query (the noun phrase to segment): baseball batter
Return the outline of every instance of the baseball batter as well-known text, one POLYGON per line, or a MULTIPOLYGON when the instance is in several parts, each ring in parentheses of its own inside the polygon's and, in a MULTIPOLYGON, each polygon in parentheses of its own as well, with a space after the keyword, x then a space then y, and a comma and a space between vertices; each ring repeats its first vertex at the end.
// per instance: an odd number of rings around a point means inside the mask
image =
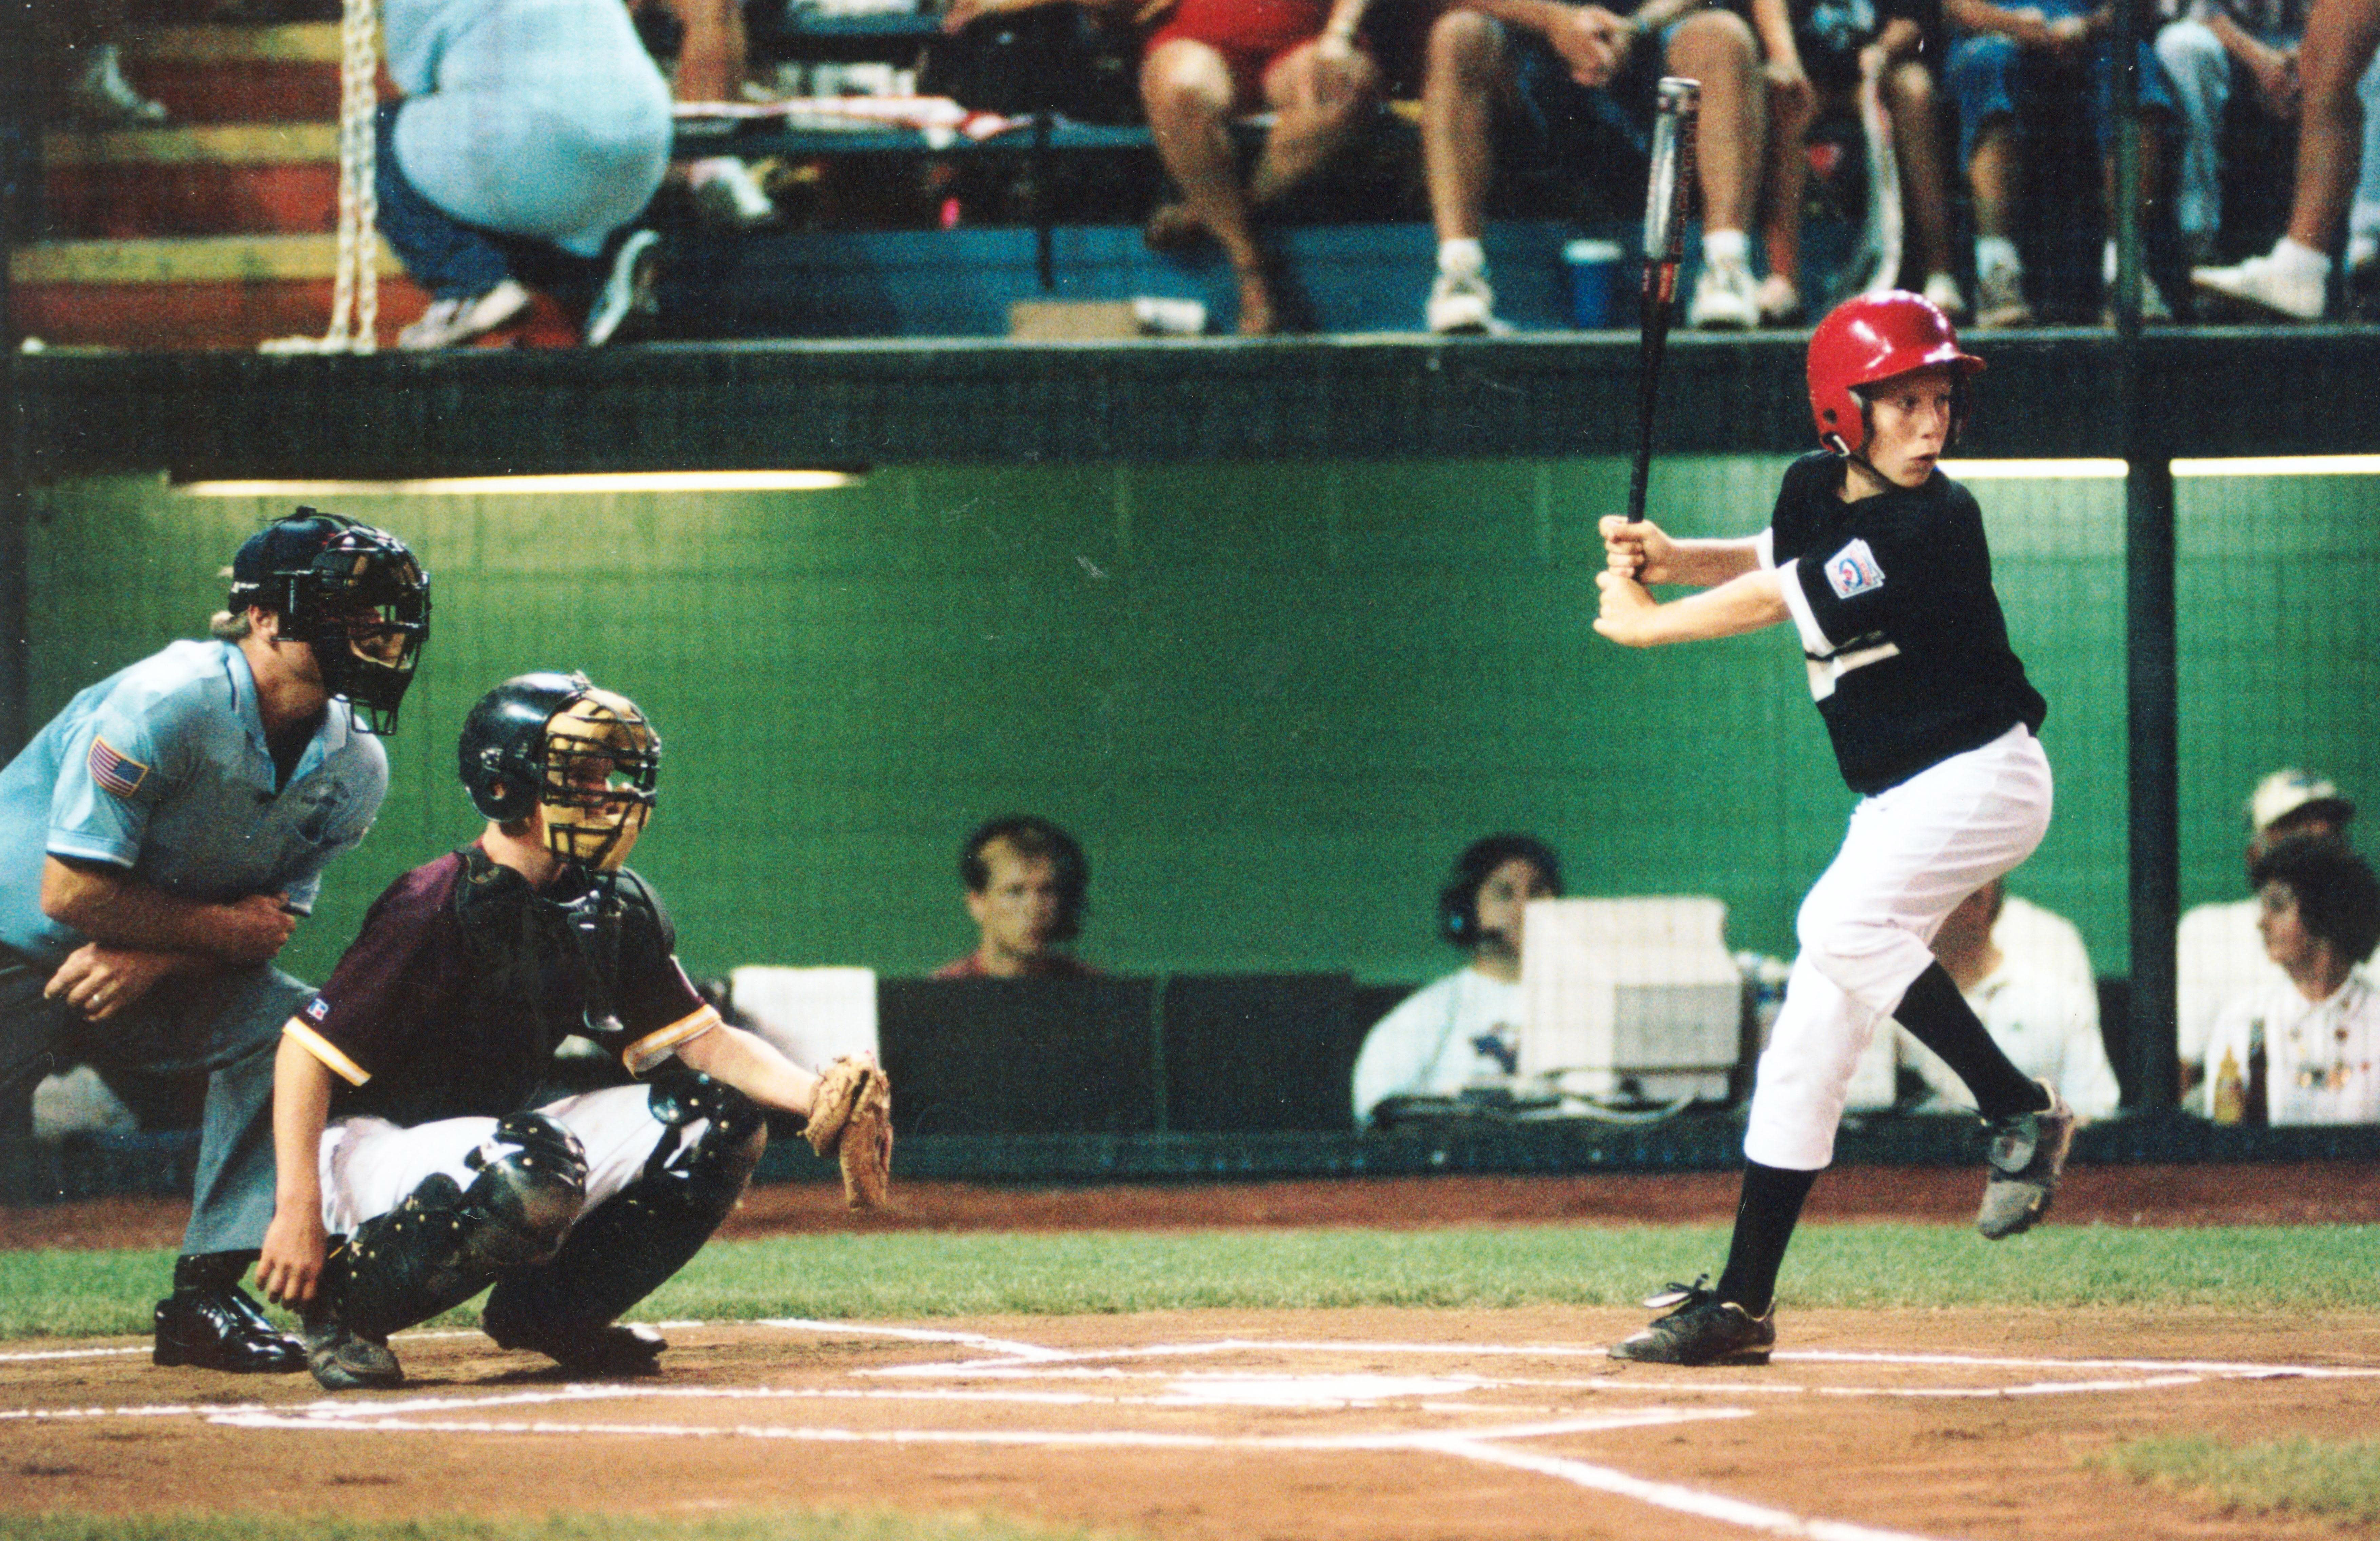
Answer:
POLYGON ((1773 1298, 1778 1269, 1816 1172, 1826 1167, 1858 1057, 1885 1016, 1894 1017, 1964 1081, 1993 1135, 1979 1230, 1994 1240, 2027 1229, 2049 1207, 2075 1121, 2055 1088, 2025 1077, 2001 1052, 1927 944, 1958 903, 2023 860, 2042 840, 2051 812, 2051 772, 2034 734, 2047 710, 2009 645, 1976 501, 1936 467, 1958 428, 1978 359, 1963 352, 1943 313, 1918 296, 1895 292, 1846 301, 1817 328, 1807 353, 1810 395, 1822 448, 1788 468, 1768 528, 1749 540, 1674 540, 1651 523, 1607 517, 1598 632, 1630 647, 1727 637, 1791 619, 1802 640, 1811 686, 1847 783, 1861 795, 1840 853, 1808 894, 1796 919, 1801 951, 1758 1071, 1745 1142, 1746 1170, 1729 1259, 1718 1284, 1677 1285, 1647 1304, 1668 1313, 1611 1350, 1615 1357, 1686 1365, 1766 1363, 1775 1341, 1773 1298), (1645 583, 1699 585, 1705 592, 1657 604, 1645 583))
POLYGON ((870 1141, 877 1159, 889 1155, 888 1094, 871 1060, 842 1061, 822 1078, 788 1062, 765 1041, 722 1023, 675 962, 674 928, 650 886, 623 865, 653 810, 661 741, 634 703, 577 675, 538 673, 510 679, 474 706, 460 737, 461 777, 489 824, 477 843, 403 875, 379 898, 325 988, 285 1024, 275 1069, 276 1205, 258 1270, 261 1286, 301 1314, 309 1367, 329 1389, 395 1386, 404 1377, 386 1338, 494 1286, 482 1322, 500 1346, 537 1351, 582 1374, 646 1374, 666 1344, 656 1331, 615 1319, 691 1259, 740 1196, 766 1140, 766 1109, 807 1116, 814 1147, 870 1141), (619 1058, 637 1082, 538 1104, 537 1091, 562 1038, 583 1034, 619 1058))

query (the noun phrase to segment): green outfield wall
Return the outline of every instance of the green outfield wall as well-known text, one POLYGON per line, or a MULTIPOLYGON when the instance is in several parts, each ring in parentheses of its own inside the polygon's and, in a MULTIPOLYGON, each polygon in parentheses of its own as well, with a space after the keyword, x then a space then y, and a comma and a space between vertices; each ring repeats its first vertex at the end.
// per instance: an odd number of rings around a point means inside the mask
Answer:
MULTIPOLYGON (((1716 892, 1730 904, 1732 946, 1788 953, 1793 904, 1835 846, 1847 808, 1788 631, 1670 652, 1629 653, 1594 637, 1595 516, 1623 502, 1623 460, 877 468, 854 487, 793 494, 326 498, 329 507, 400 530, 435 575, 434 638, 393 747, 395 787, 367 846, 339 868, 285 961, 320 977, 387 878, 471 835, 476 824, 453 773, 454 735, 468 704, 500 677, 533 667, 581 668, 648 706, 666 739, 662 814, 637 858, 673 904, 689 967, 842 963, 917 974, 972 944, 956 893, 954 846, 974 821, 1005 810, 1041 811, 1075 830, 1095 865, 1085 957, 1123 972, 1348 970, 1367 980, 1420 980, 1451 965, 1430 928, 1434 891, 1461 844, 1500 827, 1536 830, 1563 851, 1575 893, 1716 892)), ((2183 902, 2239 893, 2240 800, 2265 769, 2301 761, 2379 798, 2380 478, 2182 479, 2179 483, 2183 902)), ((2079 921, 2103 974, 2126 970, 2122 482, 1977 479, 2015 642, 2053 707, 2045 735, 2060 780, 2053 833, 2012 887, 2079 921)), ((288 502, 190 497, 149 478, 67 481, 36 492, 29 540, 33 719, 44 720, 74 689, 177 637, 200 635, 237 541, 288 502)), ((1665 459, 1652 498, 1679 534, 1751 533, 1765 522, 1781 458, 1665 459)))

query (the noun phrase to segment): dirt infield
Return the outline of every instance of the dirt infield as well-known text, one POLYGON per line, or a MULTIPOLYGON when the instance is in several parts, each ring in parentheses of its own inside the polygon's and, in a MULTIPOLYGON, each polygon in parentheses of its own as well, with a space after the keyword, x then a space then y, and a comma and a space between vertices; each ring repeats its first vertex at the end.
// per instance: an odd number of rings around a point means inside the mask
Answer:
MULTIPOLYGON (((2153 1432, 2364 1438, 2380 1419, 2380 1317, 2241 1318, 2211 1314, 1988 1310, 1792 1313, 1768 1368, 1683 1371, 1609 1362, 1600 1346, 1643 1321, 1635 1311, 1533 1308, 1490 1311, 1208 1312, 929 1322, 673 1324, 662 1376, 612 1386, 570 1386, 535 1356, 502 1353, 477 1333, 413 1333, 395 1340, 412 1381, 402 1392, 323 1398, 305 1377, 242 1379, 151 1366, 138 1342, 0 1343, 0 1511, 271 1511, 378 1517, 586 1510, 691 1515, 724 1509, 819 1507, 991 1511, 1181 1541, 1429 1541, 1543 1537, 2102 1538, 2338 1535, 2331 1524, 2222 1515, 2196 1499, 2125 1483, 2088 1464, 2089 1454, 2153 1432)), ((879 1226, 953 1228, 1722 1219, 1732 1205, 1731 1177, 1483 1180, 1044 1193, 920 1185, 879 1226)), ((2368 1171, 2324 1168, 2077 1170, 2059 1201, 2069 1221, 2373 1219, 2368 1171)), ((1962 1219, 1974 1202, 1973 1173, 1844 1171, 1821 1184, 1813 1215, 1962 1219)), ((175 1206, 102 1205, 0 1214, 0 1245, 172 1244, 175 1206)), ((739 1232, 849 1227, 832 1190, 761 1189, 735 1221, 739 1232)))

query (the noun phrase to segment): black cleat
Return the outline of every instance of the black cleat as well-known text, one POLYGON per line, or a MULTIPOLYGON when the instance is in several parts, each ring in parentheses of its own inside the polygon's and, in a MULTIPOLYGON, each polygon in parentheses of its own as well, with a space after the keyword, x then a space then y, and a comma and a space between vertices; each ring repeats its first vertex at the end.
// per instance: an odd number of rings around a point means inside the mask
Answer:
POLYGON ((1669 1309, 1646 1328, 1609 1349, 1613 1359, 1694 1366, 1714 1365, 1767 1365, 1775 1342, 1774 1310, 1755 1319, 1740 1304, 1719 1300, 1708 1287, 1708 1275, 1703 1275, 1692 1285, 1675 1284, 1644 1303, 1650 1309, 1669 1309))
POLYGON ((235 1285, 215 1289, 180 1289, 156 1304, 153 1315, 154 1334, 153 1363, 161 1366, 188 1365, 231 1373, 293 1373, 307 1368, 307 1354, 301 1342, 274 1328, 250 1296, 235 1285))
POLYGON ((332 1315, 307 1321, 303 1336, 308 1365, 319 1384, 328 1390, 390 1389, 403 1384, 405 1377, 401 1365, 384 1342, 358 1335, 332 1315))
POLYGON ((2050 1108, 1985 1123, 1991 1136, 1986 1183, 1976 1227, 1985 1238, 1996 1240, 2023 1232, 2048 1211, 2070 1149, 2077 1120, 2067 1101, 2045 1082, 2041 1084, 2051 1098, 2050 1108))

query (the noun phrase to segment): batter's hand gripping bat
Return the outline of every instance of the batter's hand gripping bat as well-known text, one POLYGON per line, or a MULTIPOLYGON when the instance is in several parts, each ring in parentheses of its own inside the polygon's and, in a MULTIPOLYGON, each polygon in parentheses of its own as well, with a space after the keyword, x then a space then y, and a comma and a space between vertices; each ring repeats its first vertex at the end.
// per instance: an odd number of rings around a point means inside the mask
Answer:
POLYGON ((1658 83, 1644 238, 1644 263, 1640 309, 1641 334, 1638 381, 1638 430, 1626 516, 1631 524, 1643 521, 1645 514, 1658 375, 1672 311, 1687 204, 1694 176, 1694 133, 1698 112, 1699 82, 1670 76, 1658 83))

